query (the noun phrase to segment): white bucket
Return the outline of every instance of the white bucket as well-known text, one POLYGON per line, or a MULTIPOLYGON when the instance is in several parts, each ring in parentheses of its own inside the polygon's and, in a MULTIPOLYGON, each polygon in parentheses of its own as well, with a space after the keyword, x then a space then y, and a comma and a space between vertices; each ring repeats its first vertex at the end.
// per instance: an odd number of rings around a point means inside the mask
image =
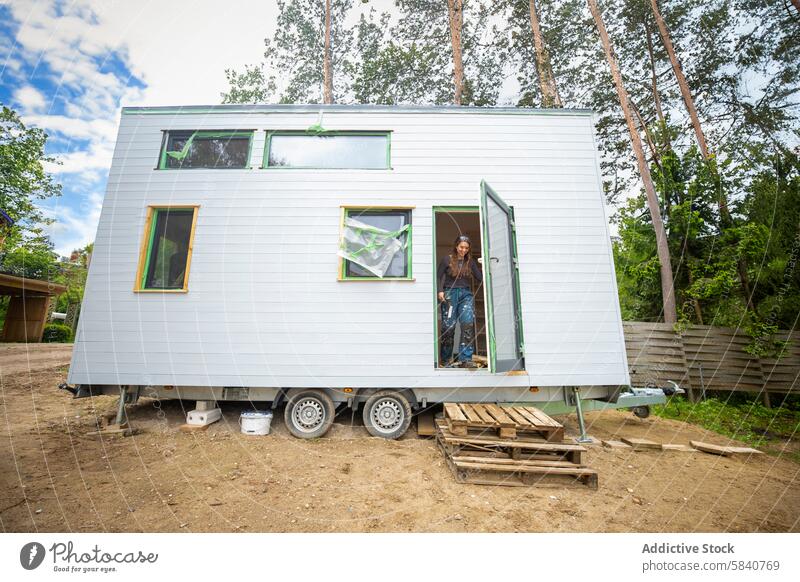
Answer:
POLYGON ((272 411, 243 411, 240 416, 239 423, 241 427, 241 433, 249 435, 268 435, 269 433, 272 417, 272 411))

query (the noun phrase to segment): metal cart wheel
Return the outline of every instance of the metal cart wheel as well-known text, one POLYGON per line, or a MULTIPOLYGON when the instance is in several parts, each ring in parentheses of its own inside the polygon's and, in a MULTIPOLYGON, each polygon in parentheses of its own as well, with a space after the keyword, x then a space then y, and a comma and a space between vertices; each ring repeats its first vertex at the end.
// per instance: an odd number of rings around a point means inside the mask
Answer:
POLYGON ((408 430, 412 416, 411 404, 402 393, 391 391, 378 391, 367 399, 363 411, 363 418, 364 424, 370 434, 374 436, 389 439, 398 439, 408 430))
POLYGON ((319 390, 306 390, 293 395, 286 404, 284 419, 287 427, 294 437, 307 439, 322 437, 332 425, 335 413, 335 407, 333 401, 328 394, 319 390))
POLYGON ((645 405, 641 406, 633 407, 632 410, 633 414, 639 418, 645 419, 649 417, 651 412, 650 410, 650 406, 645 405))

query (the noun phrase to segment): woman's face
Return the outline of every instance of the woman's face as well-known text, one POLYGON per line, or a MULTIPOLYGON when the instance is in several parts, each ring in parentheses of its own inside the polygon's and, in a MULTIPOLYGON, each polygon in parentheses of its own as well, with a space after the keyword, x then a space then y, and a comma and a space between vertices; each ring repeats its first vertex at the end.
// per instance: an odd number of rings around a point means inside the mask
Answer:
POLYGON ((469 243, 465 241, 460 241, 456 247, 459 257, 462 258, 466 255, 470 248, 470 244, 469 243))

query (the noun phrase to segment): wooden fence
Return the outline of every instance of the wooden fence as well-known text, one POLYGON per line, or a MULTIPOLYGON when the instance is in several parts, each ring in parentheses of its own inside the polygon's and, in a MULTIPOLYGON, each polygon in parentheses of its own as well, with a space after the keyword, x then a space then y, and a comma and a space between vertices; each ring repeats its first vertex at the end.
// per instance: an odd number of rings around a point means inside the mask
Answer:
POLYGON ((675 332, 670 324, 638 322, 623 322, 631 381, 634 386, 669 386, 669 380, 677 382, 693 398, 707 390, 756 392, 764 394, 766 403, 770 392, 781 393, 800 392, 800 332, 780 331, 776 338, 790 343, 777 357, 755 357, 743 349, 752 341, 742 330, 708 326, 694 326, 682 332, 675 332))

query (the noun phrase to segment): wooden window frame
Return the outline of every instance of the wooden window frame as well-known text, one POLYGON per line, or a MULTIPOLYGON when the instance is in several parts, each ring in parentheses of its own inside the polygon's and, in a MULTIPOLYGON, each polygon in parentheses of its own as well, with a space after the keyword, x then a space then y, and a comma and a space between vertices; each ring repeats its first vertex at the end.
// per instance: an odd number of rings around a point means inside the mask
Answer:
POLYGON ((402 277, 380 277, 374 276, 356 277, 346 276, 346 259, 340 256, 338 258, 337 280, 340 282, 411 282, 415 281, 413 276, 412 263, 413 219, 413 212, 416 206, 377 206, 341 205, 341 211, 339 241, 341 244, 344 228, 344 224, 349 211, 376 211, 385 212, 390 211, 409 212, 409 224, 412 228, 408 234, 406 249, 406 253, 407 275, 402 277))
POLYGON ((267 130, 261 169, 272 170, 303 170, 348 171, 383 171, 392 170, 391 159, 391 141, 392 131, 388 130, 336 130, 326 131, 320 134, 309 133, 304 130, 267 130), (354 167, 338 168, 325 168, 317 166, 269 166, 269 160, 272 136, 296 136, 319 137, 354 136, 386 136, 386 163, 384 168, 358 168, 354 167))
POLYGON ((166 205, 148 205, 143 234, 141 242, 138 266, 133 291, 139 293, 187 293, 194 240, 200 204, 182 205, 164 204, 166 205), (193 209, 192 224, 189 237, 184 282, 183 287, 179 289, 156 289, 144 287, 144 278, 146 274, 154 236, 157 213, 162 210, 186 210, 193 209))
POLYGON ((252 160, 252 149, 256 130, 251 129, 237 130, 215 130, 211 129, 197 130, 171 129, 173 130, 163 130, 162 143, 156 170, 178 171, 197 170, 249 170, 253 169, 252 160), (197 133, 199 138, 203 138, 204 134, 218 136, 240 137, 244 136, 248 136, 248 147, 247 160, 244 167, 236 167, 232 168, 228 167, 169 167, 167 164, 167 149, 169 142, 170 133, 197 133))

